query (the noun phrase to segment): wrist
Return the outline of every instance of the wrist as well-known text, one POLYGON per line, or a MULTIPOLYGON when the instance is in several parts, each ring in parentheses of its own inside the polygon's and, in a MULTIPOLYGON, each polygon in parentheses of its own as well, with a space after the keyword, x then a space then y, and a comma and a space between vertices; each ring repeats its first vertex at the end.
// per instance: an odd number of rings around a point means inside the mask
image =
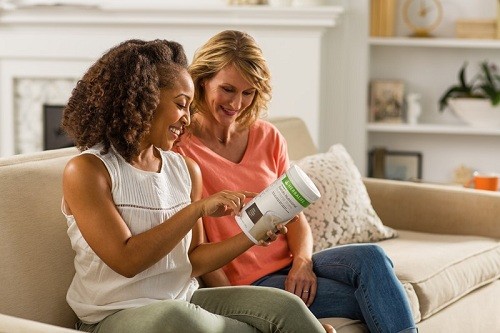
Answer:
POLYGON ((247 249, 251 248, 252 246, 257 245, 243 232, 241 232, 234 237, 238 238, 242 245, 247 249))
POLYGON ((311 257, 303 256, 294 256, 292 264, 293 265, 307 266, 312 267, 312 259, 311 257))
POLYGON ((207 214, 205 214, 202 202, 202 200, 198 200, 191 203, 191 207, 194 209, 194 213, 197 220, 198 219, 203 217, 207 214))

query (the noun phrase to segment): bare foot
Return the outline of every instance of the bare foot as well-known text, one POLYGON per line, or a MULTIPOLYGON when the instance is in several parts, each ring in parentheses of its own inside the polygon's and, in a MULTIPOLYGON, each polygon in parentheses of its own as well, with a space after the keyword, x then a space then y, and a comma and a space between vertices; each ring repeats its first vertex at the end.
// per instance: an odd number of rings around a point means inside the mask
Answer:
POLYGON ((331 325, 327 324, 322 324, 325 329, 326 332, 329 333, 336 333, 336 331, 331 325))

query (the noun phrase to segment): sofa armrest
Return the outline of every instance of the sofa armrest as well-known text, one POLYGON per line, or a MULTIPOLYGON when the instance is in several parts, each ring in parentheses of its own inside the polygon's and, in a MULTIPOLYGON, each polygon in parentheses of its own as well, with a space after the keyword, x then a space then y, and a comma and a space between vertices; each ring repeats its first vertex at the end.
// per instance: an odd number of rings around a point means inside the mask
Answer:
POLYGON ((47 324, 39 322, 16 317, 3 314, 0 314, 0 332, 30 333, 75 333, 79 331, 71 329, 47 324))
POLYGON ((398 229, 445 234, 473 235, 490 237, 500 239, 500 192, 496 192, 468 189, 463 187, 409 182, 370 178, 365 178, 364 182, 367 188, 373 207, 385 225, 398 229))

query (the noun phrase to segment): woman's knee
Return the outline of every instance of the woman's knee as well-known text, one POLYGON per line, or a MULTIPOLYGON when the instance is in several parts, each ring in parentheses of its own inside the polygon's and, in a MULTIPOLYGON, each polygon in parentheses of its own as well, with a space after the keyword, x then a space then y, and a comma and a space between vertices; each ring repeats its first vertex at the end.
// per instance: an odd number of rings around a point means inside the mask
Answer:
POLYGON ((315 265, 345 265, 349 267, 358 263, 375 264, 387 264, 392 267, 392 263, 382 248, 375 244, 352 244, 350 245, 345 245, 328 249, 314 254, 313 259, 315 265))
POLYGON ((287 313, 292 313, 292 310, 298 314, 305 312, 309 312, 309 310, 302 299, 296 295, 290 292, 281 289, 273 288, 267 288, 273 291, 272 299, 276 302, 276 306, 287 304, 286 309, 287 307, 287 313))
POLYGON ((384 264, 389 265, 392 269, 393 265, 393 264, 389 257, 387 255, 383 248, 378 245, 374 244, 364 244, 361 248, 360 246, 361 250, 360 256, 369 260, 376 263, 384 264))
POLYGON ((275 288, 265 288, 263 292, 267 293, 266 300, 266 304, 262 304, 262 310, 268 309, 261 314, 261 318, 268 322, 270 325, 279 331, 291 331, 292 329, 296 329, 301 332, 303 331, 304 327, 308 327, 310 329, 319 323, 312 313, 300 297, 287 291, 275 288))
POLYGON ((176 318, 180 322, 186 321, 192 319, 194 311, 196 313, 196 305, 192 304, 188 302, 182 301, 168 300, 170 301, 162 301, 157 305, 152 313, 160 322, 166 322, 172 319, 172 318, 176 318))

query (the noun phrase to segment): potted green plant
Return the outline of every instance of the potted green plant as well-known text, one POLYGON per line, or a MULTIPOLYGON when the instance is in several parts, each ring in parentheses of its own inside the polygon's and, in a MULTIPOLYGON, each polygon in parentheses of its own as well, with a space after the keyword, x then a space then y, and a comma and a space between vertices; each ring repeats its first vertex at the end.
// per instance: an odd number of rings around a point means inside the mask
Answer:
POLYGON ((480 62, 480 71, 468 82, 466 75, 467 62, 464 63, 460 70, 458 75, 459 83, 450 87, 441 97, 439 101, 439 108, 441 112, 449 105, 456 115, 467 123, 474 126, 489 127, 496 126, 500 127, 500 77, 497 66, 486 61, 480 62))

